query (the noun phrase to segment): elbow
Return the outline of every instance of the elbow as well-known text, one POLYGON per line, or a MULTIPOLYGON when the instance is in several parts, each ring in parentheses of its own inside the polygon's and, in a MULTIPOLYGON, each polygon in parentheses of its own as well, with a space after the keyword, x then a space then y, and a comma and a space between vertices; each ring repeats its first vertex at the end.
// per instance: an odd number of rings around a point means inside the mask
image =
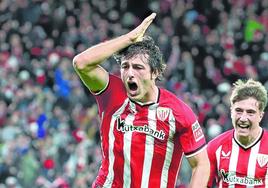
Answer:
POLYGON ((77 54, 79 55, 76 55, 73 59, 72 64, 73 62, 73 67, 76 69, 80 70, 84 68, 84 64, 82 59, 81 56, 82 55, 77 54))
POLYGON ((77 69, 77 63, 78 65, 77 61, 78 57, 77 59, 77 54, 73 59, 72 63, 74 68, 77 69))

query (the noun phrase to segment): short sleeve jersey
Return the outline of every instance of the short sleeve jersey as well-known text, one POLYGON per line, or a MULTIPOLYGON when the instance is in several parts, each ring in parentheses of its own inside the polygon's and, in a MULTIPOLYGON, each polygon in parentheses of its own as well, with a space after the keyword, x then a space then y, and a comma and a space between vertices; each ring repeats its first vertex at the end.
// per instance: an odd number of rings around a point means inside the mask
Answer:
POLYGON ((211 166, 211 172, 208 187, 211 187, 216 184, 218 188, 219 187, 241 188, 252 187, 257 187, 261 188, 268 187, 268 173, 267 169, 268 165, 268 131, 263 129, 256 141, 246 148, 239 143, 234 136, 234 130, 230 130, 220 135, 214 139, 209 142, 207 148, 211 166))
POLYGON ((108 86, 100 93, 95 95, 98 105, 101 120, 100 131, 102 151, 103 152, 101 168, 95 181, 92 187, 114 187, 118 188, 123 187, 140 187, 144 188, 149 187, 174 188, 178 173, 183 153, 188 157, 193 156, 205 148, 206 142, 201 128, 193 111, 183 102, 173 94, 164 89, 159 89, 158 99, 157 102, 144 105, 131 100, 127 96, 124 86, 120 78, 110 74, 108 86))

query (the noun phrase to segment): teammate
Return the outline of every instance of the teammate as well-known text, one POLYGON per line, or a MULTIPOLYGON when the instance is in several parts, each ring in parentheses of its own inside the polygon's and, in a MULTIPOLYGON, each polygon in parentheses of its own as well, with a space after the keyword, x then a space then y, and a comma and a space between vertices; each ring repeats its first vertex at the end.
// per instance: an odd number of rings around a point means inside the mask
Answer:
POLYGON ((156 86, 156 81, 161 77, 165 67, 159 48, 155 44, 151 37, 143 35, 146 30, 155 18, 156 14, 152 13, 137 27, 128 33, 118 37, 96 45, 75 56, 73 60, 74 67, 83 82, 95 97, 98 105, 101 122, 100 130, 103 155, 101 167, 98 175, 92 187, 114 187, 119 188, 124 187, 143 188, 152 187, 156 188, 175 187, 177 177, 183 153, 185 154, 192 169, 191 187, 206 187, 209 175, 209 162, 206 149, 206 142, 200 126, 194 114, 191 109, 174 95, 166 90, 156 86), (107 71, 99 65, 114 54, 118 55, 120 62, 121 79, 107 72, 107 71))
POLYGON ((231 107, 231 118, 234 129, 228 131, 211 140, 208 145, 208 153, 211 165, 211 173, 208 187, 212 187, 216 180, 217 187, 230 187, 234 188, 251 187, 268 187, 268 131, 262 128, 260 124, 264 114, 264 110, 267 104, 267 92, 264 86, 259 82, 249 79, 245 81, 239 80, 235 83, 230 97, 231 107))

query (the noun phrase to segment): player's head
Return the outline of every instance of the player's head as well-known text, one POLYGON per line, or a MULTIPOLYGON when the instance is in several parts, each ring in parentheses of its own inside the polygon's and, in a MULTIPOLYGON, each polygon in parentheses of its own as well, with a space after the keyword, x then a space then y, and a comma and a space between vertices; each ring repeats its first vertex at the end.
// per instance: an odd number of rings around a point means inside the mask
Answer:
POLYGON ((239 101, 247 99, 251 97, 257 100, 259 109, 260 111, 264 111, 267 105, 267 91, 265 87, 259 82, 252 79, 244 80, 239 79, 239 80, 235 82, 233 87, 230 99, 231 105, 239 101))
POLYGON ((236 137, 244 139, 250 139, 256 137, 259 132, 259 125, 264 113, 264 110, 267 104, 267 92, 264 86, 260 82, 250 79, 245 81, 239 80, 236 82, 234 84, 230 99, 231 105, 231 116, 233 125, 236 130, 236 137))
POLYGON ((120 69, 122 81, 123 81, 128 95, 131 99, 142 102, 149 102, 153 97, 155 90, 155 81, 161 78, 162 75, 165 68, 165 65, 162 59, 162 55, 159 48, 154 43, 153 39, 150 37, 144 37, 143 41, 137 42, 122 50, 117 56, 117 61, 119 57, 120 63, 120 69))
POLYGON ((120 51, 117 55, 116 57, 119 61, 121 65, 121 63, 123 59, 130 59, 138 55, 142 55, 146 61, 149 65, 151 70, 151 73, 156 75, 156 80, 161 80, 163 75, 164 69, 165 71, 166 66, 165 62, 163 60, 163 56, 159 48, 155 43, 153 39, 149 36, 144 36, 142 41, 137 42, 120 51))

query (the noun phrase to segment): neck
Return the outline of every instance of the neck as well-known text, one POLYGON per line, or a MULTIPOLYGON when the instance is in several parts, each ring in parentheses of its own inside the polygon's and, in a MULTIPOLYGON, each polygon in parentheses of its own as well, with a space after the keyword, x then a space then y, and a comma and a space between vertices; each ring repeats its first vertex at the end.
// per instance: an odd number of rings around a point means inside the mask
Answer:
POLYGON ((261 129, 262 131, 261 127, 257 127, 259 128, 255 130, 255 134, 252 134, 252 136, 244 136, 246 137, 240 136, 241 137, 236 136, 236 138, 239 142, 240 144, 246 147, 250 146, 250 145, 256 141, 259 137, 261 133, 261 129))
POLYGON ((146 95, 145 99, 144 97, 145 100, 141 101, 140 102, 144 104, 152 103, 156 103, 158 98, 159 93, 158 95, 158 93, 159 91, 157 86, 155 84, 146 95))
POLYGON ((159 91, 157 86, 155 84, 152 88, 152 90, 153 91, 149 92, 149 100, 147 101, 156 102, 157 102, 158 97, 158 93, 159 91))

